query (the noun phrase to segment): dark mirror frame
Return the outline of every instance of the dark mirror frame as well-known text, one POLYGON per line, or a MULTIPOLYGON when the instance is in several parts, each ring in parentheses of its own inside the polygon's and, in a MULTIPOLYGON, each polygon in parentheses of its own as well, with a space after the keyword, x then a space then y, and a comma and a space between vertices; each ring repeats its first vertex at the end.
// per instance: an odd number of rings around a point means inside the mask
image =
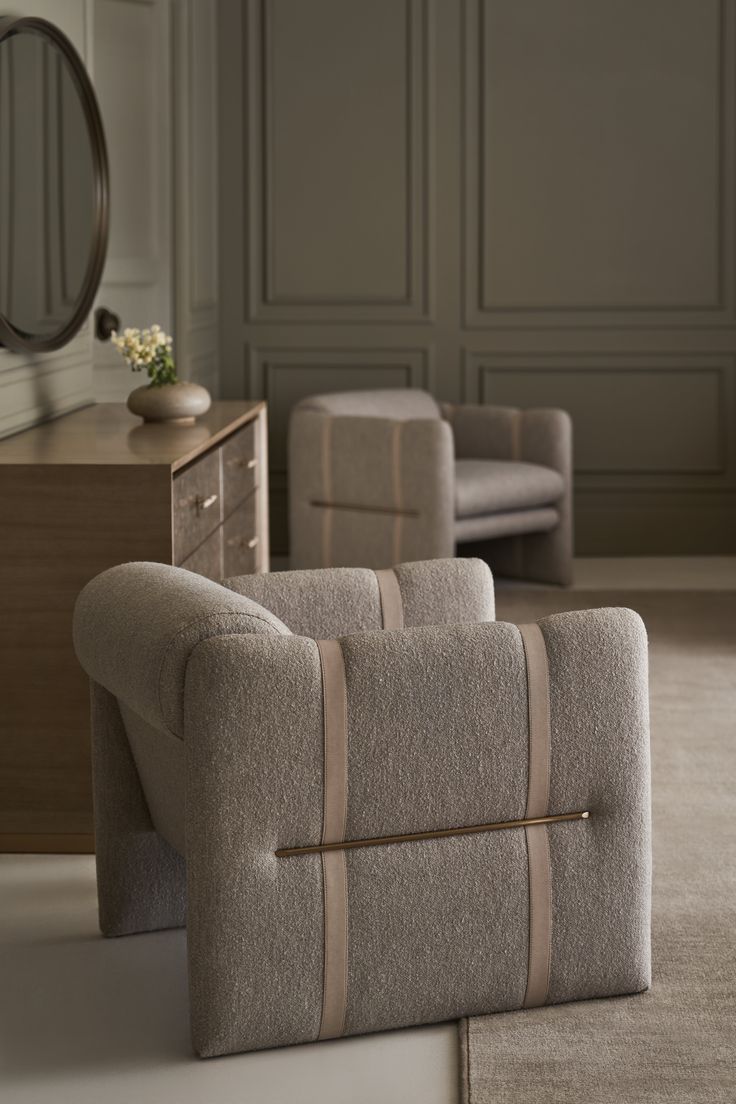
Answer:
POLYGON ((0 344, 16 352, 47 352, 61 348, 71 340, 82 327, 89 314, 100 283, 106 257, 109 229, 109 171, 104 131, 95 92, 83 62, 73 45, 64 33, 52 23, 37 17, 0 16, 0 42, 23 32, 35 34, 52 43, 68 61, 74 83, 78 91, 87 124, 92 154, 94 181, 93 239, 84 280, 72 316, 54 335, 39 337, 17 330, 0 311, 0 344))

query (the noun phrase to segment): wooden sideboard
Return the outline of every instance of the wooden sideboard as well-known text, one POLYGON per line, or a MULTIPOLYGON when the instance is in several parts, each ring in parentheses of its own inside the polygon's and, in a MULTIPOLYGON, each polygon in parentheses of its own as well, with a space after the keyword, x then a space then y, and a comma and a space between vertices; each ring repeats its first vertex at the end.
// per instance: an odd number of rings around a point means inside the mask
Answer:
POLYGON ((88 682, 74 656, 71 639, 72 611, 78 592, 95 574, 123 561, 146 560, 176 564, 215 579, 268 570, 266 405, 259 402, 219 401, 193 425, 143 424, 121 404, 96 404, 0 441, 0 851, 93 851, 89 734, 88 682))

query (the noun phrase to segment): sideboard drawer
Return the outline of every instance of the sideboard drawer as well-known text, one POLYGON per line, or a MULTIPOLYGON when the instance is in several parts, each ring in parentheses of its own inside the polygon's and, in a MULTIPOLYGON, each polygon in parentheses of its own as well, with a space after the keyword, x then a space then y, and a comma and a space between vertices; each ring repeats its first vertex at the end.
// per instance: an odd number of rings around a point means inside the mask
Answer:
POLYGON ((220 526, 192 553, 180 564, 181 567, 211 579, 218 582, 223 579, 223 530, 220 526))
POLYGON ((174 559, 180 565, 206 538, 221 523, 223 514, 219 451, 215 450, 200 459, 174 478, 173 488, 174 559))
POLYGON ((231 436, 221 448, 224 513, 226 517, 234 510, 237 505, 250 495, 259 482, 255 444, 255 422, 252 422, 231 436))
POLYGON ((259 538, 256 532, 256 496, 253 495, 239 506, 225 521, 223 528, 223 578, 255 572, 258 559, 258 546, 259 538))

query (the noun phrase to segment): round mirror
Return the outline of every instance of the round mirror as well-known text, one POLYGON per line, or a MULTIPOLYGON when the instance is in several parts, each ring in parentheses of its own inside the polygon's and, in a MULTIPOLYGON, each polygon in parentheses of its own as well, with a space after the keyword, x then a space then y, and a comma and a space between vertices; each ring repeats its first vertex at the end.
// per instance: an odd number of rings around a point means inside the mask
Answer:
POLYGON ((103 129, 95 94, 81 59, 67 37, 52 24, 36 17, 1 17, 0 22, 0 342, 15 350, 44 351, 60 348, 76 334, 88 315, 102 275, 108 237, 108 171, 103 129))

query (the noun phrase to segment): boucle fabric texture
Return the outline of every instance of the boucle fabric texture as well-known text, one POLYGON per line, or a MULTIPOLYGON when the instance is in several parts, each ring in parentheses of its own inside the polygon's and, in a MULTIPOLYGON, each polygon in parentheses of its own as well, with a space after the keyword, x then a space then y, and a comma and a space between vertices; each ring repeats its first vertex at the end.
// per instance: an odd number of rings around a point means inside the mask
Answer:
POLYGON ((295 568, 339 566, 387 567, 402 560, 450 556, 458 542, 484 542, 477 550, 499 573, 561 583, 570 582, 572 549, 572 434, 569 416, 560 410, 520 410, 499 407, 443 404, 441 414, 431 395, 418 390, 337 393, 304 399, 292 411, 289 430, 290 561, 295 568), (556 507, 536 514, 535 507, 556 507))
POLYGON ((565 489, 564 481, 559 473, 550 468, 531 463, 498 460, 458 459, 455 464, 456 518, 463 518, 548 505, 561 497, 565 489))
MULTIPOLYGON (((315 1040, 320 1030, 324 976, 324 895, 320 855, 277 857, 277 849, 319 843, 322 834, 324 721, 322 671, 316 641, 273 627, 269 630, 203 636, 166 675, 181 703, 183 741, 163 731, 159 748, 150 721, 114 687, 93 686, 95 787, 101 926, 108 935, 182 924, 186 907, 193 1042, 197 1053, 206 1056, 315 1040)), ((540 622, 548 651, 552 729, 549 813, 591 810, 591 819, 548 826, 552 892, 551 1000, 558 1001, 639 991, 649 984, 649 906, 648 735, 645 632, 637 615, 616 609, 563 615, 540 622)), ((509 624, 489 622, 354 633, 341 639, 347 690, 347 839, 435 830, 523 817, 527 801, 528 711, 525 656, 518 629, 509 624)), ((529 951, 529 877, 523 829, 347 851, 347 972, 345 1033, 352 1034, 517 1008, 524 999, 529 951)), ((103 631, 91 614, 79 626, 80 646, 86 656, 93 651, 85 636, 103 631)), ((95 615, 104 620, 111 610, 99 599, 95 615)), ((150 620, 135 606, 145 632, 150 620)), ((103 634, 104 647, 119 646, 103 634)))
MULTIPOLYGON (((206 1055, 313 1040, 319 1032, 322 992, 322 876, 318 855, 277 859, 275 849, 317 843, 321 833, 322 727, 320 671, 316 645, 308 640, 261 637, 214 637, 194 649, 185 688, 187 724, 192 734, 188 801, 189 940, 194 1042, 198 1052, 206 1055)), ((646 640, 640 620, 626 610, 567 615, 541 623, 549 651, 553 729, 550 810, 591 809, 591 820, 549 826, 553 899, 551 998, 557 1001, 638 991, 649 985, 649 862, 646 640)), ((526 799, 527 738, 525 666, 519 632, 507 624, 485 624, 358 634, 342 639, 348 690, 348 839, 523 817, 526 799)), ((349 946, 346 1033, 358 1033, 521 1006, 524 997, 528 949, 528 884, 523 834, 514 831, 347 852, 349 946)))
POLYGON ((400 562, 453 556, 453 550, 454 485, 452 433, 448 424, 437 417, 404 421, 388 417, 356 416, 334 416, 297 405, 289 423, 290 562, 295 569, 338 566, 385 568, 400 562))
POLYGON ((440 419, 440 407, 429 393, 416 389, 393 389, 328 393, 309 397, 298 403, 300 409, 317 411, 335 416, 365 416, 399 420, 418 419, 440 419))
MULTIPOLYGON (((241 576, 223 581, 223 585, 269 609, 296 634, 322 640, 358 632, 382 628, 382 611, 376 574, 373 570, 357 568, 333 568, 241 576)), ((450 558, 398 565, 395 570, 401 593, 405 627, 429 624, 485 622, 494 619, 494 596, 492 575, 483 560, 450 558)))
POLYGON ((181 693, 186 662, 194 645, 201 640, 222 633, 289 634, 289 629, 265 608, 197 574, 160 563, 137 562, 116 566, 98 575, 84 587, 75 605, 73 632, 76 655, 91 678, 115 694, 152 725, 181 736, 183 723, 181 693))
POLYGON ((736 746, 733 721, 736 702, 736 592, 592 592, 561 596, 538 591, 504 590, 498 594, 500 615, 519 622, 559 609, 562 600, 572 604, 626 602, 644 615, 650 637, 653 811, 652 989, 644 995, 464 1020, 460 1025, 462 1102, 468 1104, 609 1104, 613 1100, 646 1104, 731 1104, 736 1097, 736 944, 733 935, 736 912, 736 746))
MULTIPOLYGON (((482 550, 490 562, 496 560, 496 549, 502 546, 498 538, 521 536, 527 534, 537 535, 555 530, 559 521, 559 513, 554 507, 548 507, 525 510, 511 511, 502 514, 483 516, 460 518, 455 523, 456 538, 464 548, 468 542, 475 542, 472 546, 482 550), (492 545, 487 544, 479 545, 481 541, 494 541, 492 545)), ((520 557, 519 563, 523 562, 522 553, 523 545, 517 541, 516 546, 520 557)))
POLYGON ((456 454, 459 459, 500 459, 522 461, 550 468, 559 474, 566 490, 554 503, 558 516, 553 528, 540 525, 540 531, 508 536, 499 530, 488 533, 464 530, 462 520, 455 525, 457 542, 475 541, 471 553, 462 547, 463 553, 479 555, 487 560, 495 575, 568 585, 572 580, 573 533, 572 482, 572 422, 566 411, 552 409, 517 409, 473 404, 457 405, 445 404, 443 414, 453 426, 456 454))

